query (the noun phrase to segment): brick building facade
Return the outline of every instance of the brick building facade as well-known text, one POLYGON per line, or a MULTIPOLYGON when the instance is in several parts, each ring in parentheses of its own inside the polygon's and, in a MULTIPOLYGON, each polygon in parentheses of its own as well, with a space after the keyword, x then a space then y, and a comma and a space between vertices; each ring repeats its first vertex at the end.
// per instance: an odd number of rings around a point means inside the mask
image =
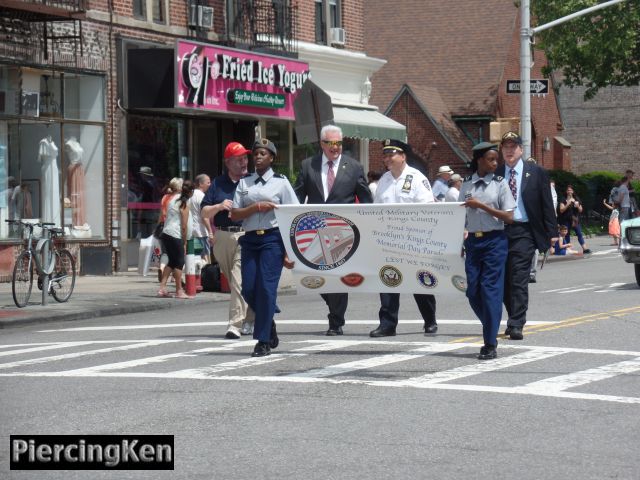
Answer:
MULTIPOLYGON (((34 160, 37 143, 51 126, 59 157, 53 159, 59 190, 52 221, 68 230, 65 243, 72 250, 81 273, 106 273, 136 265, 138 240, 150 234, 158 218, 160 186, 174 176, 190 177, 201 172, 214 176, 222 171, 222 150, 228 141, 237 140, 250 144, 257 135, 267 136, 279 144, 279 169, 290 174, 300 160, 318 148, 313 145, 296 145, 294 122, 269 111, 253 113, 239 107, 232 112, 214 112, 191 108, 177 108, 178 98, 162 98, 161 76, 179 83, 179 78, 157 64, 182 42, 196 41, 206 45, 236 48, 245 57, 275 58, 277 62, 307 63, 337 108, 350 109, 361 115, 378 116, 387 128, 405 129, 375 112, 377 108, 368 104, 368 78, 386 62, 364 54, 364 2, 360 0, 287 1, 255 0, 64 0, 23 0, 17 8, 0 6, 0 161, 4 146, 12 163, 0 164, 0 189, 10 201, 0 204, 0 217, 44 219, 45 198, 57 193, 41 186, 40 165, 34 160), (74 76, 96 83, 92 98, 93 118, 77 118, 71 114, 62 90, 72 88, 74 76), (71 153, 68 149, 70 131, 80 143, 87 175, 82 193, 72 191, 71 184, 71 153), (6 108, 9 99, 16 102, 21 98, 34 100, 40 109, 6 108), (18 211, 16 198, 23 199, 26 191, 31 197, 32 209, 18 211), (57 111, 45 116, 43 99, 55 98, 57 111), (136 75, 145 75, 150 89, 136 87, 136 75), (81 196, 86 205, 77 206, 81 196)), ((20 243, 17 230, 0 230, 0 278, 8 281, 20 243)), ((344 146, 363 162, 368 163, 368 138, 353 135, 344 146)), ((90 104, 86 94, 80 101, 90 104)))

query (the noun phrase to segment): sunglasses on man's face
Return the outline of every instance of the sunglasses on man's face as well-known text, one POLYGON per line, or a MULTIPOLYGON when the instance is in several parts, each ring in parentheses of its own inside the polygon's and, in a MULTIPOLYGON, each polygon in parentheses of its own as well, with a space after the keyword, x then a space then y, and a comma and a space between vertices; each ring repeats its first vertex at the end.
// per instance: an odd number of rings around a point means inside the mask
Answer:
POLYGON ((333 147, 338 146, 342 146, 343 142, 342 140, 322 140, 322 143, 333 147))

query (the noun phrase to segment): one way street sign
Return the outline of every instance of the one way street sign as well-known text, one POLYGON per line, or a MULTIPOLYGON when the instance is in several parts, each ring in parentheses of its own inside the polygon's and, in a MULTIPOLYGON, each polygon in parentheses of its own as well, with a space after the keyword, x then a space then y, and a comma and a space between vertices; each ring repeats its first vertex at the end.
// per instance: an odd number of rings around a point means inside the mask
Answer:
MULTIPOLYGON (((549 91, 549 79, 530 79, 530 92, 533 94, 547 94, 549 91)), ((507 80, 506 89, 507 94, 520 94, 520 80, 507 80)))

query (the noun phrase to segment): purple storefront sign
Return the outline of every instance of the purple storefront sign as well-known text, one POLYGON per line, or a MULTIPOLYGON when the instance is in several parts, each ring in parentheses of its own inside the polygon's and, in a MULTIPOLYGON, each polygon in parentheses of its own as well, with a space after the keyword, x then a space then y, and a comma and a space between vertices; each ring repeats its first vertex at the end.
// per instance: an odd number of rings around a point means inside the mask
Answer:
POLYGON ((176 107, 209 111, 273 117, 288 120, 295 120, 293 100, 304 83, 310 77, 308 63, 267 55, 260 55, 245 51, 237 50, 189 41, 179 40, 176 47, 177 55, 177 76, 176 107))

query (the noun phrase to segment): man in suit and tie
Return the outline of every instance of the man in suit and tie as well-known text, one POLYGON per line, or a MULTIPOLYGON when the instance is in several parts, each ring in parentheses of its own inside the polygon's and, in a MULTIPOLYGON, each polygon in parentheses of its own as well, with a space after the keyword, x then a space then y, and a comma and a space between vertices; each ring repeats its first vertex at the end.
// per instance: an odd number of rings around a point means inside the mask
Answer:
MULTIPOLYGON (((342 153, 343 134, 340 128, 333 125, 324 126, 320 133, 322 153, 306 159, 303 161, 294 186, 294 190, 301 204, 305 202, 311 204, 346 204, 355 203, 356 196, 360 203, 372 203, 372 196, 367 184, 362 165, 356 160, 342 153)), ((325 334, 329 336, 342 335, 349 295, 345 293, 321 294, 329 309, 329 328, 325 334)))
POLYGON ((541 252, 549 250, 551 238, 555 236, 556 228, 556 218, 549 186, 549 179, 546 171, 532 162, 525 162, 522 157, 523 151, 521 138, 517 132, 508 132, 502 137, 501 152, 505 163, 498 168, 496 174, 504 177, 516 203, 513 223, 505 226, 509 245, 505 277, 504 302, 508 315, 507 327, 504 333, 514 340, 522 340, 528 305, 528 289, 531 260, 536 248, 541 252))

